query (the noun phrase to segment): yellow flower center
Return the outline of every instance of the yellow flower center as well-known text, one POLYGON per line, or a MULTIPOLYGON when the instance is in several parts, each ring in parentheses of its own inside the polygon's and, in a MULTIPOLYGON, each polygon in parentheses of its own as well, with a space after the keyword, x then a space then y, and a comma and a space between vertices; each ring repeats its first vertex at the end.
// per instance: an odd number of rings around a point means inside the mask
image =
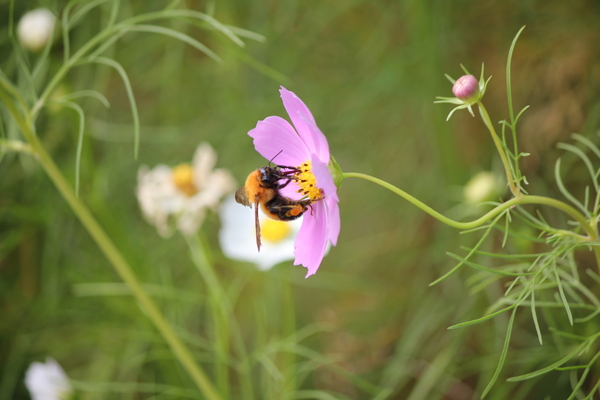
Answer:
POLYGON ((191 165, 187 163, 183 163, 173 168, 172 174, 172 178, 173 182, 178 189, 186 195, 190 197, 196 194, 198 190, 195 185, 193 180, 194 176, 193 169, 191 165))
POLYGON ((265 219, 261 224, 261 235, 264 240, 271 242, 276 243, 281 241, 290 235, 291 230, 288 223, 276 220, 269 219, 265 219))
POLYGON ((316 177, 312 172, 312 168, 311 161, 309 160, 298 167, 299 172, 295 174, 296 182, 300 187, 300 188, 297 192, 302 194, 307 197, 312 201, 316 201, 323 198, 323 194, 321 189, 317 187, 316 177))

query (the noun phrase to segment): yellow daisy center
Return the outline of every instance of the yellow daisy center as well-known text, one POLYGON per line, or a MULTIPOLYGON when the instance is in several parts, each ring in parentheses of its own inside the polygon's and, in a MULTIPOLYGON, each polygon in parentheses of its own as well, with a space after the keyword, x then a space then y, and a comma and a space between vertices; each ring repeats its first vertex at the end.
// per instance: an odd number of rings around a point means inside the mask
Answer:
POLYGON ((296 182, 300 187, 297 193, 301 193, 312 201, 316 201, 323 198, 322 190, 317 187, 317 183, 315 175, 312 172, 312 165, 310 159, 297 168, 299 172, 295 174, 296 182))
POLYGON ((288 223, 276 220, 269 219, 265 219, 261 224, 261 235, 264 240, 274 243, 280 242, 290 235, 291 230, 288 223))
POLYGON ((193 179, 194 177, 193 169, 191 165, 187 163, 183 163, 173 168, 172 175, 172 180, 175 185, 181 192, 190 197, 196 194, 198 191, 193 179))

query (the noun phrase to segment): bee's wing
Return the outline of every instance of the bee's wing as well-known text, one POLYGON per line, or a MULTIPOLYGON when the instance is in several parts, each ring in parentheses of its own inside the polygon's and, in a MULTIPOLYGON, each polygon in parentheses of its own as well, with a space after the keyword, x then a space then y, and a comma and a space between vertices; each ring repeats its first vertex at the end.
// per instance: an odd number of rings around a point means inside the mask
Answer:
POLYGON ((260 253, 261 241, 260 227, 259 214, 259 203, 257 200, 254 205, 255 211, 255 228, 256 238, 257 248, 260 253))
POLYGON ((252 206, 247 196, 246 192, 245 187, 241 187, 236 191, 235 196, 235 198, 236 202, 243 205, 248 207, 252 207, 252 206))

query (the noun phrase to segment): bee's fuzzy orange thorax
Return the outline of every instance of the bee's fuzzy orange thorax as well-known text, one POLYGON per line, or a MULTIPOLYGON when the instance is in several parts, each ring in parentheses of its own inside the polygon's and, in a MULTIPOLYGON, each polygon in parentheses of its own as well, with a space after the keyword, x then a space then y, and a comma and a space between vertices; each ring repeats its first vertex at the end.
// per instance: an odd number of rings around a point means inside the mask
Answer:
POLYGON ((263 203, 269 201, 274 197, 276 193, 273 189, 269 189, 262 186, 262 175, 259 169, 251 173, 246 180, 245 186, 246 194, 250 202, 259 202, 263 203))

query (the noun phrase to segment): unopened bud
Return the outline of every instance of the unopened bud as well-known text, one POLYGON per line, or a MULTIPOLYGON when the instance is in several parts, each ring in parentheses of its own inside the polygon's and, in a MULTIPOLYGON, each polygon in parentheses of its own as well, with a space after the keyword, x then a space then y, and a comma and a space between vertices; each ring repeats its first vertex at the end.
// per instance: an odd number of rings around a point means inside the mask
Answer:
POLYGON ((473 101, 476 101, 480 91, 479 84, 476 78, 472 75, 465 75, 457 79, 453 86, 452 91, 455 96, 459 99, 465 102, 469 103, 473 101))
POLYGON ((55 17, 47 8, 40 8, 28 12, 24 15, 19 22, 17 29, 17 33, 19 40, 23 47, 31 51, 37 52, 44 48, 44 47, 52 37, 55 23, 55 17))

